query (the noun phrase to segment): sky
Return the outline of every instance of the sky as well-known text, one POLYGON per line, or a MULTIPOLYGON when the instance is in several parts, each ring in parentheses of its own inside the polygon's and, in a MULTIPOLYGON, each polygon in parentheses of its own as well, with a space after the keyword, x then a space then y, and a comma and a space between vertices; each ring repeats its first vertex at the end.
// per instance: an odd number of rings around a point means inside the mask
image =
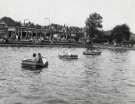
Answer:
POLYGON ((135 32, 135 0, 0 0, 0 18, 5 16, 13 18, 14 20, 23 22, 25 19, 25 22, 31 21, 37 24, 43 25, 47 25, 50 23, 54 23, 63 25, 84 27, 85 25, 86 18, 92 13, 96 12, 100 14, 103 18, 103 28, 104 30, 108 30, 112 29, 117 25, 124 24, 126 23, 130 28, 131 32, 135 32))

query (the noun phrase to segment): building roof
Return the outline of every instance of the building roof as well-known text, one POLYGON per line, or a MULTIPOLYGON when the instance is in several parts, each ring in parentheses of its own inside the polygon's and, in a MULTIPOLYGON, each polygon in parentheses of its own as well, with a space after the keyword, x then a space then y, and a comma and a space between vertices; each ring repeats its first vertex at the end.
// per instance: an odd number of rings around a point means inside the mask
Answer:
POLYGON ((7 26, 7 25, 4 21, 0 20, 0 24, 3 24, 7 26))

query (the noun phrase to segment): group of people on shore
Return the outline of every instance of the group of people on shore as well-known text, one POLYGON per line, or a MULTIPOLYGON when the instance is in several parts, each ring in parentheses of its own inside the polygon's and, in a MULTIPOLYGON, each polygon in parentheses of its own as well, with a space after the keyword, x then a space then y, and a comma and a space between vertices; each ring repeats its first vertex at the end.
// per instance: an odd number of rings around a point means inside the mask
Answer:
POLYGON ((32 60, 38 62, 39 63, 43 63, 43 62, 42 58, 41 53, 35 54, 37 53, 33 53, 33 55, 32 60))

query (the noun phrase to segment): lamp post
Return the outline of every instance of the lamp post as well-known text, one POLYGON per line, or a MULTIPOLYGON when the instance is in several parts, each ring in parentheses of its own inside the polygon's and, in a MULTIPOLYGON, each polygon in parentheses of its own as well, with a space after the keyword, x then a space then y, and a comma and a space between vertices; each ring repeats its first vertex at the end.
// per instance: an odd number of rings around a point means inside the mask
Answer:
POLYGON ((48 24, 49 22, 48 26, 49 24, 48 28, 50 35, 50 40, 52 40, 52 37, 50 25, 50 17, 46 17, 43 19, 48 20, 48 24))
POLYGON ((21 30, 21 31, 21 40, 23 36, 22 35, 23 35, 23 31, 25 31, 26 36, 25 34, 25 40, 28 34, 27 33, 27 29, 25 28, 26 22, 26 21, 30 20, 27 18, 25 19, 24 20, 24 30, 21 30))

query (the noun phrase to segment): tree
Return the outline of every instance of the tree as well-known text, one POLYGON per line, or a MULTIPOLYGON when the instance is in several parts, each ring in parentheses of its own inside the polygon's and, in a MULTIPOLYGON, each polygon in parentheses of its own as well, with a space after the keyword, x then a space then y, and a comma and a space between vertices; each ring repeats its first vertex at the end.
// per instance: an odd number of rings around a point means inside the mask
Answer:
POLYGON ((25 26, 31 28, 35 28, 35 24, 29 21, 28 23, 25 23, 25 26))
POLYGON ((85 21, 86 27, 85 26, 86 30, 86 33, 89 38, 94 38, 97 32, 97 30, 98 32, 101 27, 102 29, 102 19, 103 19, 101 15, 97 13, 93 13, 92 14, 91 13, 87 19, 86 18, 86 23, 85 21))
POLYGON ((35 28, 40 29, 42 28, 42 26, 38 24, 37 25, 36 23, 35 28))
POLYGON ((21 26, 21 22, 18 22, 9 17, 2 17, 0 20, 5 22, 8 26, 21 26))
POLYGON ((118 25, 113 28, 111 36, 112 40, 114 40, 118 43, 122 42, 123 41, 128 41, 130 38, 130 27, 129 29, 128 25, 124 24, 120 25, 118 25))

